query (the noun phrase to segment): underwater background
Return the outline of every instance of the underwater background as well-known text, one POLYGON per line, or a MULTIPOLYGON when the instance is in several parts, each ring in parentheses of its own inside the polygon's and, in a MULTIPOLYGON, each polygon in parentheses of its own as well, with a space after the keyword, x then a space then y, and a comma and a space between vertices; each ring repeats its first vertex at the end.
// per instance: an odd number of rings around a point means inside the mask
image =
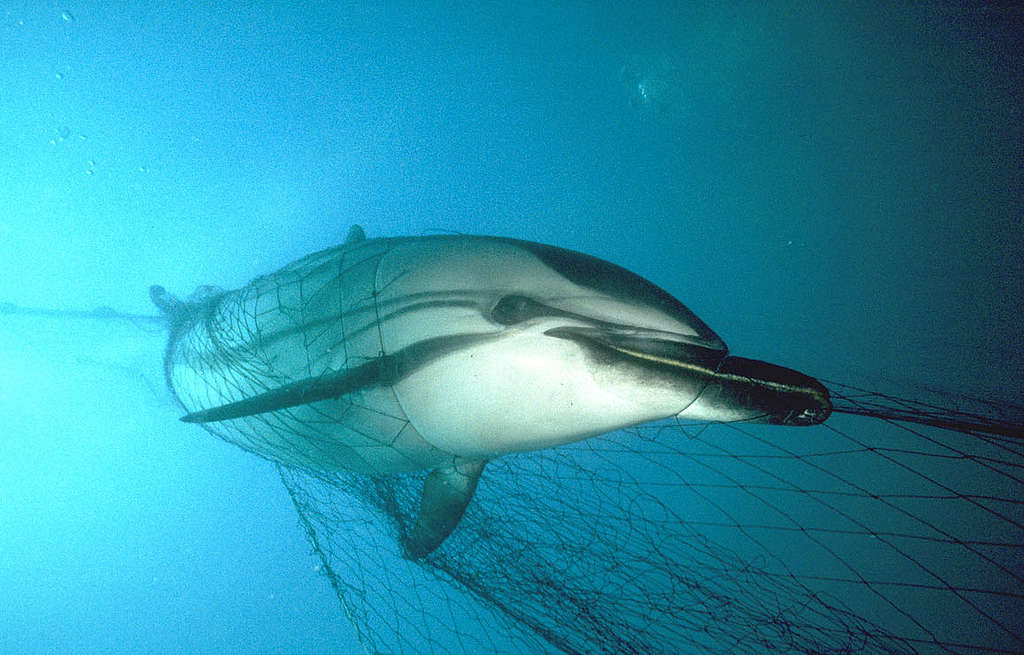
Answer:
MULTIPOLYGON (((421 4, 151 3, 1 2, 0 7, 0 302, 13 307, 154 314, 146 289, 156 283, 184 296, 200 283, 233 288, 313 251, 340 243, 355 222, 372 237, 456 232, 510 236, 583 251, 632 269, 677 296, 740 354, 782 364, 821 378, 902 394, 930 388, 1019 405, 1024 384, 1024 103, 1024 13, 1001 3, 652 3, 643 9, 614 3, 421 4)), ((296 511, 273 466, 184 423, 162 379, 163 332, 149 323, 9 312, 0 318, 0 653, 359 652, 357 640, 299 525, 296 511)))

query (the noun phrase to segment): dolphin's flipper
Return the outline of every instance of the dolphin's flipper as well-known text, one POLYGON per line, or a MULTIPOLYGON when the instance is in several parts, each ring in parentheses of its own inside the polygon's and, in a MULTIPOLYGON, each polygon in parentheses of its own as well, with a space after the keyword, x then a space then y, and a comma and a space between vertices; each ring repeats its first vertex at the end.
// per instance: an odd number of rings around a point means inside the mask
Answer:
POLYGON ((350 229, 345 240, 344 244, 352 244, 361 242, 366 240, 366 236, 362 227, 357 224, 353 224, 350 229))
POLYGON ((415 524, 405 543, 405 555, 410 559, 418 559, 424 557, 438 547, 448 536, 459 522, 474 493, 486 462, 485 460, 464 460, 447 467, 435 469, 425 479, 420 511, 415 524))

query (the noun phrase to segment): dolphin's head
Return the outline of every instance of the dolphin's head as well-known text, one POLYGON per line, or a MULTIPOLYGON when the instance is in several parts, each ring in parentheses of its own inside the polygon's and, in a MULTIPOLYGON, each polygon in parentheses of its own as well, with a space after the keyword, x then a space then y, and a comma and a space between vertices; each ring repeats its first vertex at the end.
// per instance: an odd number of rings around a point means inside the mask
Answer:
MULTIPOLYGON (((682 414, 712 420, 733 419, 736 408, 754 397, 730 387, 732 401, 722 393, 699 402, 707 389, 717 389, 718 370, 728 359, 726 346, 715 333, 679 301, 649 281, 618 266, 586 255, 545 245, 509 240, 450 237, 401 244, 382 261, 380 270, 383 343, 394 351, 425 341, 442 342, 459 337, 458 345, 425 359, 394 384, 397 396, 418 432, 438 448, 463 456, 486 457, 508 452, 547 447, 658 419, 682 414)), ((773 406, 770 411, 744 411, 745 420, 789 421, 762 418, 799 415, 773 406)))

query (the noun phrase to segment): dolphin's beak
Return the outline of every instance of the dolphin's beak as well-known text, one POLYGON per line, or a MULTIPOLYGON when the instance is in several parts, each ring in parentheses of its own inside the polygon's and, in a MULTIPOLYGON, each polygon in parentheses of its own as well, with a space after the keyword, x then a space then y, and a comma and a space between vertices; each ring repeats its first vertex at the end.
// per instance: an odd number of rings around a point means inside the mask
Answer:
POLYGON ((715 377, 705 390, 700 401, 707 405, 751 410, 763 414, 756 422, 800 426, 815 425, 823 422, 831 415, 832 407, 828 390, 815 378, 791 369, 762 361, 729 355, 722 361, 715 377))
POLYGON ((673 368, 682 378, 702 380, 702 390, 694 403, 685 410, 688 417, 710 420, 757 422, 787 425, 813 425, 825 421, 831 412, 831 405, 827 389, 814 378, 790 369, 761 361, 727 355, 727 351, 721 342, 691 336, 634 328, 575 326, 563 326, 544 331, 546 335, 575 341, 591 348, 616 353, 643 363, 673 368))

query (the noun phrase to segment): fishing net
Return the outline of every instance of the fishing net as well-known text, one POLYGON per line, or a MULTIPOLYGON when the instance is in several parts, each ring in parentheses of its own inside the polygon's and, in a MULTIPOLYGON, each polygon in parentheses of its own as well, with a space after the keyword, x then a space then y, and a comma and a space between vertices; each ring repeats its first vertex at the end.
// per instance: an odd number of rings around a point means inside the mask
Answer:
MULTIPOLYGON (((835 384, 837 408, 871 417, 834 415, 825 425, 809 428, 662 422, 561 447, 499 457, 490 462, 461 522, 439 548, 418 561, 403 558, 420 506, 425 473, 379 475, 373 463, 393 452, 410 425, 388 385, 365 385, 337 397, 239 418, 230 428, 207 425, 215 434, 281 463, 278 468, 323 571, 366 653, 945 653, 1012 652, 1024 649, 1024 520, 1022 482, 1024 439, 1012 437, 1021 416, 993 418, 1007 436, 987 436, 969 427, 983 424, 995 407, 951 407, 948 399, 918 404, 835 384), (361 473, 326 470, 324 458, 339 451, 366 465, 361 473), (924 420, 957 430, 901 423, 877 416, 924 420), (350 431, 340 451, 336 443, 341 426, 350 431)), ((208 372, 211 381, 173 384, 187 406, 204 408, 250 396, 293 379, 319 379, 386 356, 380 324, 404 320, 424 308, 450 307, 446 320, 463 320, 465 294, 404 291, 405 273, 380 274, 380 259, 396 241, 361 241, 312 255, 221 300, 187 348, 178 347, 188 371, 208 372)))
MULTIPOLYGON (((663 423, 612 434, 561 448, 503 457, 491 462, 460 525, 440 548, 418 562, 402 559, 400 543, 414 524, 423 476, 316 475, 278 467, 321 565, 366 653, 950 653, 1015 652, 1024 647, 1024 521, 1021 469, 1024 464, 1024 441, 836 415, 825 425, 809 428, 663 423)), ((892 402, 848 387, 848 404, 874 403, 876 412, 892 402)))
MULTIPOLYGON (((813 428, 662 422, 558 447, 496 458, 488 465, 461 522, 439 548, 418 561, 402 557, 420 507, 424 473, 393 474, 316 472, 340 424, 364 428, 349 440, 360 461, 375 462, 373 453, 392 446, 374 441, 379 434, 400 435, 409 423, 385 387, 359 389, 341 398, 247 417, 232 430, 208 424, 212 432, 262 455, 309 466, 277 466, 323 572, 366 653, 941 653, 1018 652, 1024 649, 1024 439, 1015 436, 1024 422, 1019 408, 940 398, 925 404, 831 383, 838 408, 844 412, 813 428), (920 419, 952 429, 893 421, 920 419), (1004 436, 985 435, 986 421, 1004 436)), ((211 370, 217 385, 187 389, 213 405, 274 387, 272 383, 359 365, 383 350, 375 329, 381 314, 374 275, 382 242, 367 242, 348 249, 324 251, 258 280, 204 319, 212 329, 189 351, 189 370, 211 370), (325 308, 348 308, 326 322, 325 308)), ((134 319, 94 310, 76 317, 134 319)), ((2 313, 53 313, 7 305, 2 313)))
MULTIPOLYGON (((558 448, 502 457, 489 463, 474 498, 454 533, 434 552, 418 562, 402 558, 402 546, 418 510, 423 475, 318 474, 278 467, 321 568, 358 636, 359 644, 337 644, 338 651, 376 653, 979 653, 1024 650, 1024 440, 894 422, 877 415, 1020 427, 1022 409, 943 395, 923 404, 831 383, 837 405, 845 411, 860 410, 877 418, 835 415, 823 426, 790 429, 770 426, 654 424, 558 448)), ((3 313, 52 315, 50 311, 4 305, 3 313)), ((153 317, 122 315, 148 330, 153 317)), ((106 321, 107 311, 71 314, 106 321)))

